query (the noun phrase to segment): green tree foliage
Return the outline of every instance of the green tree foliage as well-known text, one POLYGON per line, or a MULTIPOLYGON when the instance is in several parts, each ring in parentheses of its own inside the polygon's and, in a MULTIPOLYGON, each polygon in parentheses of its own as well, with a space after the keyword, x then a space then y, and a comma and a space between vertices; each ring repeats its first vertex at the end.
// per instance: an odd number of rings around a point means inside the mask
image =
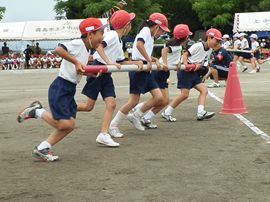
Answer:
POLYGON ((5 7, 0 7, 0 21, 2 19, 6 9, 5 7))
MULTIPOLYGON (((223 31, 230 32, 232 29, 235 13, 248 12, 257 12, 270 10, 270 0, 254 0, 250 1, 244 0, 126 0, 127 5, 122 8, 128 11, 136 13, 136 18, 133 24, 133 35, 136 27, 152 13, 155 12, 161 12, 167 16, 171 30, 176 24, 183 23, 188 24, 192 31, 214 27, 221 29, 223 31)), ((99 17, 104 13, 114 7, 121 0, 54 0, 57 2, 55 8, 58 15, 65 15, 69 19, 85 18, 90 16, 99 17)))

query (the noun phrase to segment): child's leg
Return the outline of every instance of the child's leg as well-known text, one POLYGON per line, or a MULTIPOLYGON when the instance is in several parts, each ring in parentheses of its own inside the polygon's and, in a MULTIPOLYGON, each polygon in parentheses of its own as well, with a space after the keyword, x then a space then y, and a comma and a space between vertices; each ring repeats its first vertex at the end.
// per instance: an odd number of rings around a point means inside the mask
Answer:
MULTIPOLYGON (((168 88, 164 88, 166 89, 161 89, 162 95, 163 95, 163 99, 161 103, 157 106, 153 107, 149 112, 151 112, 151 110, 154 115, 161 111, 161 110, 169 104, 169 93, 168 88)), ((147 118, 149 117, 146 117, 148 113, 143 117, 147 118)), ((150 119, 153 117, 149 118, 151 117, 148 118, 150 119)))
POLYGON ((151 98, 145 102, 144 103, 142 107, 134 112, 136 113, 138 111, 142 111, 140 112, 144 113, 153 107, 158 106, 163 104, 163 95, 160 89, 158 88, 151 90, 150 92, 152 96, 152 98, 151 98))
POLYGON ((112 118, 112 116, 116 106, 115 98, 113 97, 109 97, 105 98, 105 100, 106 107, 103 117, 101 128, 101 133, 108 133, 108 131, 112 118))
POLYGON ((206 87, 206 86, 201 83, 199 84, 197 84, 194 88, 200 92, 200 94, 198 98, 198 105, 197 116, 197 120, 209 119, 210 118, 214 116, 216 114, 213 112, 208 112, 204 110, 206 109, 204 109, 206 97, 208 93, 208 91, 206 87))
POLYGON ((139 102, 140 98, 140 94, 130 94, 130 96, 128 102, 121 107, 119 111, 120 111, 124 114, 127 115, 131 109, 135 107, 139 102))
POLYGON ((93 110, 96 100, 92 99, 88 97, 86 102, 84 103, 77 103, 77 111, 82 111, 89 112, 93 110))
POLYGON ((118 127, 120 123, 126 116, 132 108, 138 104, 140 97, 140 95, 138 94, 130 94, 130 97, 127 103, 122 106, 119 110, 115 116, 112 120, 111 122, 109 131, 112 136, 115 137, 123 137, 123 134, 119 131, 118 127))

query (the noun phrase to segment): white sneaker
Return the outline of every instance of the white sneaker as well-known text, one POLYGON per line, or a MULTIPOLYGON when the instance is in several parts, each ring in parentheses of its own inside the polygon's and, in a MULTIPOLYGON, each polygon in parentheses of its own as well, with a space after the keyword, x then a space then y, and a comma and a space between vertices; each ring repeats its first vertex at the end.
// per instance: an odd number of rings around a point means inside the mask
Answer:
POLYGON ((255 68, 254 70, 253 70, 247 73, 251 74, 255 74, 256 72, 255 68))
POLYGON ((139 130, 144 131, 145 129, 142 125, 139 117, 138 117, 133 113, 129 113, 127 117, 128 119, 134 126, 136 128, 139 130))
POLYGON ((119 147, 120 145, 120 144, 114 141, 108 133, 104 134, 105 133, 101 133, 97 136, 96 141, 97 143, 105 145, 109 147, 119 147))
POLYGON ((110 130, 108 131, 111 136, 117 138, 121 138, 125 135, 121 133, 118 127, 112 127, 108 129, 110 130))
POLYGON ((197 115, 197 120, 200 121, 205 119, 209 119, 213 117, 215 114, 215 112, 209 112, 205 111, 204 113, 198 114, 197 115))
POLYGON ((173 115, 167 115, 164 110, 161 114, 162 118, 163 118, 169 122, 175 122, 178 120, 174 117, 171 116, 173 115))
POLYGON ((215 82, 213 82, 213 83, 208 85, 207 87, 210 88, 216 88, 220 87, 220 84, 215 82))

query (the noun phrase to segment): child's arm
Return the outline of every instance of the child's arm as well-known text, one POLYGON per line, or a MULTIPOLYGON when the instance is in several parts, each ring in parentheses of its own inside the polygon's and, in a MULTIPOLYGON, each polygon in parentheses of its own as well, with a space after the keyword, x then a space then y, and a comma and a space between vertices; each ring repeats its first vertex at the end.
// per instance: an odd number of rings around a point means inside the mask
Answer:
POLYGON ((146 59, 147 63, 147 68, 149 72, 152 68, 152 62, 151 64, 152 60, 151 57, 148 55, 144 46, 144 43, 141 41, 137 41, 137 48, 141 55, 146 59))
POLYGON ((138 71, 142 71, 143 69, 143 62, 141 61, 125 61, 127 60, 121 62, 122 65, 132 65, 133 64, 138 66, 138 71))
MULTIPOLYGON (((183 64, 186 65, 188 64, 188 60, 189 52, 187 51, 183 54, 182 58, 183 60, 183 64)), ((195 66, 196 64, 196 68, 195 69, 191 68, 193 69, 186 69, 186 71, 197 71, 200 67, 201 69, 202 64, 200 64, 196 63, 195 66)))
POLYGON ((59 55, 61 57, 70 62, 74 64, 76 69, 77 73, 80 74, 84 73, 85 71, 83 67, 83 66, 80 61, 79 61, 74 57, 68 53, 65 49, 59 46, 59 48, 58 46, 55 50, 55 53, 59 55))
POLYGON ((167 57, 168 51, 169 53, 169 48, 168 47, 164 47, 161 52, 162 56, 162 60, 163 62, 162 67, 163 65, 163 70, 168 71, 167 57))
POLYGON ((111 62, 105 53, 103 44, 100 44, 96 50, 100 56, 105 62, 106 64, 111 65, 115 65, 119 70, 121 67, 121 65, 119 63, 111 62))

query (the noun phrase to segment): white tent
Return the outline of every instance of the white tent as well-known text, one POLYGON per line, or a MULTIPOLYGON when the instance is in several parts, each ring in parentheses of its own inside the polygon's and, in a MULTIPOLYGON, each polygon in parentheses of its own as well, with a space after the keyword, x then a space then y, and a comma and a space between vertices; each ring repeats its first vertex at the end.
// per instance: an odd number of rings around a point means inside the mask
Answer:
POLYGON ((270 12, 251 12, 247 13, 235 13, 234 23, 233 32, 243 32, 262 31, 270 31, 270 12))
POLYGON ((15 40, 21 40, 22 38, 23 33, 25 25, 25 22, 16 22, 12 23, 0 23, 0 40, 4 41, 15 40))
MULTIPOLYGON (((76 20, 65 20, 43 21, 34 21, 11 23, 0 23, 0 40, 27 40, 31 41, 42 40, 64 40, 78 38, 80 37, 79 25, 82 19, 78 19, 76 20)), ((106 17, 99 20, 101 20, 103 24, 108 24, 106 17)))

